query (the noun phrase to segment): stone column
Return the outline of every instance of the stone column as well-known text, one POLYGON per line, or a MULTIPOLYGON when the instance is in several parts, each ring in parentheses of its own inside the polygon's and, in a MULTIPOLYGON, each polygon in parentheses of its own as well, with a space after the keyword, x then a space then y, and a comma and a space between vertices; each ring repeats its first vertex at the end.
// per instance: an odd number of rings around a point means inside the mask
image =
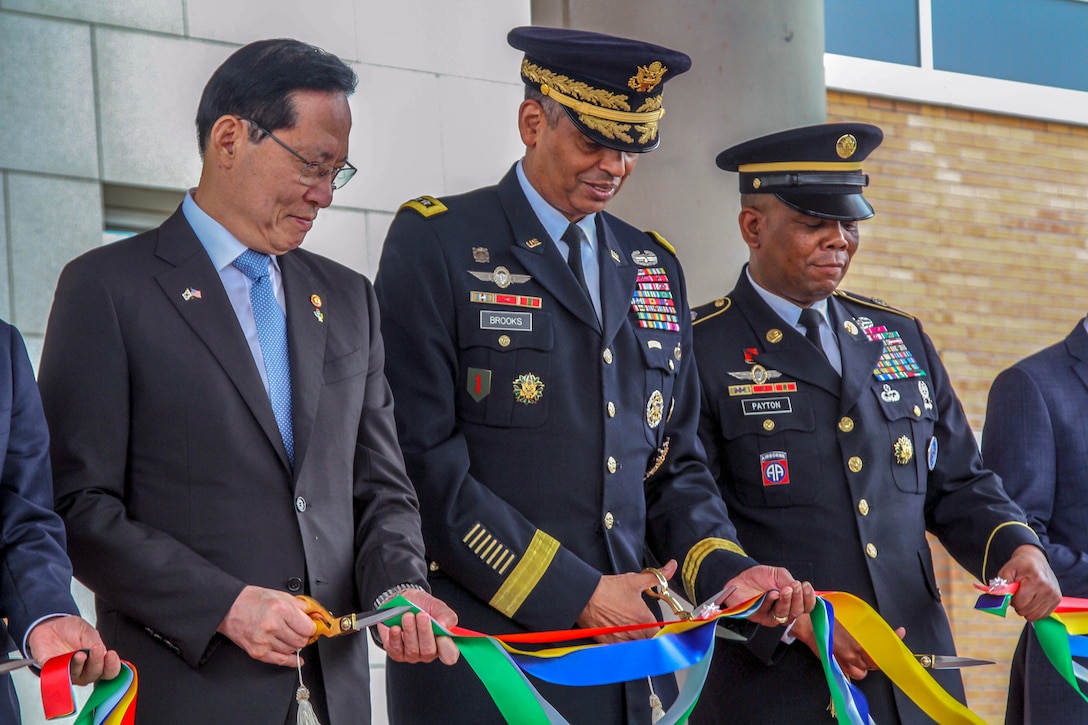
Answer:
POLYGON ((822 0, 661 0, 654 2, 623 0, 532 0, 533 24, 570 27, 636 38, 685 51, 693 58, 692 70, 667 85, 660 148, 641 158, 635 173, 608 209, 637 226, 658 231, 676 247, 685 270, 692 304, 698 304, 728 293, 748 256, 735 223, 740 208, 736 175, 718 170, 713 161, 719 151, 747 138, 787 128, 826 121, 826 94, 823 63, 824 39, 822 0))

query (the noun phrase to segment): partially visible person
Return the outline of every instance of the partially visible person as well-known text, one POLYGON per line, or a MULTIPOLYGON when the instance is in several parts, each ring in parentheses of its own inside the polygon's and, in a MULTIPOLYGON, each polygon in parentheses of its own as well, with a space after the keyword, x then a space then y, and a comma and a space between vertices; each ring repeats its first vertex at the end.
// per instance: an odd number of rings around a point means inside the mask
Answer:
MULTIPOLYGON (((53 510, 48 430, 31 364, 21 335, 12 325, 0 320, 0 543, 0 639, 6 653, 18 647, 26 657, 43 662, 55 656, 86 649, 90 652, 75 654, 70 671, 74 684, 88 684, 100 678, 111 679, 120 674, 120 658, 114 650, 107 651, 97 630, 81 618, 71 594, 71 566, 65 548, 65 534, 61 519, 53 510)), ((0 679, 0 723, 19 722, 19 706, 10 674, 0 679)))
MULTIPOLYGON (((990 390, 982 439, 983 460, 1001 476, 1007 493, 1025 510, 1028 522, 1040 538, 1065 596, 1088 598, 1088 328, 1088 320, 1081 319, 1065 339, 1019 362, 998 375, 990 390)), ((1005 723, 1088 723, 1088 703, 1068 684, 1044 653, 1030 625, 1024 629, 1012 661, 1005 723)))
MULTIPOLYGON (((140 668, 140 714, 144 723, 295 723, 300 675, 296 653, 316 631, 300 593, 310 595, 337 615, 372 609, 401 591, 425 611, 380 634, 390 657, 408 662, 457 659, 453 640, 433 636, 430 617, 452 626, 457 615, 428 593, 417 502, 397 442, 374 289, 362 275, 299 247, 319 214, 355 170, 347 161, 355 73, 337 57, 294 39, 253 42, 233 53, 208 80, 196 115, 202 174, 176 213, 155 230, 86 253, 68 264, 59 280, 42 354, 40 385, 52 436, 57 508, 68 527, 75 573, 94 593, 104 639, 140 668)), ((370 717, 366 636, 323 638, 303 651, 301 673, 311 704, 323 725, 367 723, 370 717)))
MULTIPOLYGON (((741 541, 757 560, 784 567, 821 590, 850 592, 874 607, 915 653, 953 655, 955 647, 934 574, 927 531, 935 535, 960 564, 984 581, 999 576, 1021 584, 1012 606, 1029 621, 1046 616, 1058 603, 1061 594, 1038 539, 993 472, 984 468, 966 416, 936 350, 917 319, 880 301, 838 290, 860 242, 859 222, 874 215, 861 190, 869 182, 860 165, 884 138, 880 128, 867 124, 825 124, 778 132, 733 146, 716 157, 719 168, 739 173, 742 209, 737 220, 750 257, 730 295, 695 310, 694 343, 703 396, 700 435, 741 541)), ((803 616, 784 639, 778 629, 755 636, 750 647, 719 647, 692 723, 827 723, 829 699, 809 617, 803 616)), ((876 723, 923 723, 931 720, 897 688, 844 629, 834 631, 834 657, 865 694, 876 723)), ((940 684, 962 702, 965 694, 957 670, 933 671, 940 684)))
MULTIPOLYGON (((516 119, 526 152, 497 185, 441 200, 425 197, 405 203, 388 232, 376 281, 389 353, 388 371, 407 468, 418 490, 432 586, 472 629, 496 633, 624 625, 658 620, 641 593, 658 580, 643 568, 657 564, 697 604, 732 582, 731 603, 774 589, 757 618, 766 624, 789 622, 815 605, 814 591, 780 568, 757 566, 740 547, 697 440, 698 387, 691 352, 691 327, 683 274, 672 247, 654 232, 643 232, 604 211, 644 155, 659 144, 664 85, 688 69, 691 60, 683 53, 644 42, 576 30, 533 27, 512 29, 507 41, 525 54, 520 69, 527 90, 516 119)), ((395 725, 439 722, 502 723, 501 716, 467 665, 454 668, 392 665, 386 669, 390 716, 395 725)), ((651 723, 650 685, 643 681, 591 688, 540 685, 545 696, 571 723, 651 723)), ((666 677, 654 679, 657 693, 667 706, 676 686, 666 677)))

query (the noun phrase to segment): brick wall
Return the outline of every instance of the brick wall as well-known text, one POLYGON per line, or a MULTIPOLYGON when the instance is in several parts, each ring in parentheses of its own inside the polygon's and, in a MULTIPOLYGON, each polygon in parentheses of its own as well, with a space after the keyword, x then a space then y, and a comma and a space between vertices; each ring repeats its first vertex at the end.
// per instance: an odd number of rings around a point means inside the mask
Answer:
MULTIPOLYGON (((996 374, 1016 361, 1066 336, 1088 308, 1088 127, 1049 122, 828 91, 828 121, 867 121, 883 128, 886 140, 863 166, 872 179, 866 194, 877 214, 862 225, 861 246, 842 288, 877 297, 922 319, 948 369, 977 436, 981 431, 989 386, 996 374)), ((1003 620, 973 612, 972 579, 936 543, 938 575, 960 653, 999 661, 995 666, 964 670, 971 708, 990 723, 1003 721, 1008 666, 1020 629, 1020 619, 1003 620)))

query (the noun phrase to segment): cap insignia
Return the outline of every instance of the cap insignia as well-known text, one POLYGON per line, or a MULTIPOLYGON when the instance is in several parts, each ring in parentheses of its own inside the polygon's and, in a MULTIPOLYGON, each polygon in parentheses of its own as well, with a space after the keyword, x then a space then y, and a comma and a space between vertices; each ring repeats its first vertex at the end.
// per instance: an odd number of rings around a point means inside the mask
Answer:
POLYGON ((645 93, 650 91, 661 82, 662 77, 669 70, 659 61, 655 61, 648 66, 639 66, 636 75, 630 78, 628 82, 629 87, 639 92, 645 93))
POLYGON ((843 159, 848 159, 852 157, 857 150, 858 144, 857 139, 851 134, 845 134, 840 136, 836 143, 836 151, 838 156, 843 159))

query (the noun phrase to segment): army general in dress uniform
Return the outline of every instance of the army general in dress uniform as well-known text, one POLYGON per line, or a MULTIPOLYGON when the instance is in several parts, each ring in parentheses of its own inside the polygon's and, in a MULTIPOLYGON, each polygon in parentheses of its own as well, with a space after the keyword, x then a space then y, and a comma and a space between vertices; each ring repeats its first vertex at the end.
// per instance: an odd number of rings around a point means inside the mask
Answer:
MULTIPOLYGON (((681 270, 669 243, 603 212, 642 154, 658 146, 663 84, 689 68, 688 56, 659 46, 592 33, 548 28, 517 28, 507 39, 525 54, 520 71, 527 88, 518 123, 527 152, 496 186, 441 200, 425 197, 405 203, 387 234, 376 283, 383 313, 389 375, 407 468, 419 494, 432 588, 457 611, 463 626, 491 633, 656 621, 641 592, 658 580, 641 569, 659 563, 664 575, 682 582, 692 602, 708 598, 731 578, 739 586, 730 603, 768 589, 780 589, 757 617, 768 624, 793 618, 815 605, 812 592, 781 569, 759 566, 740 549, 697 438, 698 385, 691 353, 691 326, 681 270)), ((405 669, 391 663, 387 676, 392 723, 502 722, 500 714, 468 667, 405 669)), ((603 687, 540 688, 563 715, 573 723, 650 723, 650 687, 643 681, 603 687)))
MULTIPOLYGON (((694 340, 703 395, 700 435, 743 545, 758 560, 783 566, 821 590, 848 591, 875 607, 914 653, 955 654, 952 636, 940 599, 926 532, 934 533, 959 563, 983 580, 998 576, 1022 585, 1012 604, 1029 620, 1046 616, 1061 595, 1037 538, 1003 490, 998 476, 984 468, 965 414, 932 343, 917 319, 875 300, 836 290, 859 243, 858 222, 874 214, 861 192, 868 180, 860 164, 883 140, 880 129, 867 124, 830 124, 784 131, 731 147, 716 158, 720 168, 738 172, 743 203, 738 223, 751 257, 730 296, 695 310, 694 340)), ((813 653, 811 622, 804 616, 788 629, 772 628, 755 636, 749 647, 718 648, 694 723, 830 723, 829 696, 819 661, 813 653)), ((930 722, 889 680, 840 627, 834 637, 835 657, 864 693, 876 723, 930 722)), ((938 672, 939 682, 962 701, 965 695, 957 672, 938 672)))

